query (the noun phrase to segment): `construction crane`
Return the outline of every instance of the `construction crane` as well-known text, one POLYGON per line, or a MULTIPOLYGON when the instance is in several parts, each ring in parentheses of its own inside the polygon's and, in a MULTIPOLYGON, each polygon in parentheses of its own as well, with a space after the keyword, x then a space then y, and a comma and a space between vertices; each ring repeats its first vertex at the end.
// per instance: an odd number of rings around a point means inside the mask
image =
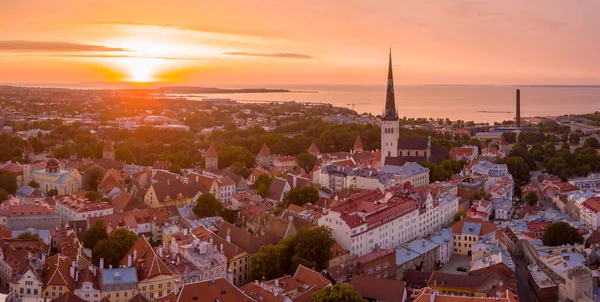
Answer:
POLYGON ((346 104, 348 106, 352 106, 352 110, 355 111, 355 105, 364 105, 369 103, 358 103, 352 102, 354 103, 346 104))

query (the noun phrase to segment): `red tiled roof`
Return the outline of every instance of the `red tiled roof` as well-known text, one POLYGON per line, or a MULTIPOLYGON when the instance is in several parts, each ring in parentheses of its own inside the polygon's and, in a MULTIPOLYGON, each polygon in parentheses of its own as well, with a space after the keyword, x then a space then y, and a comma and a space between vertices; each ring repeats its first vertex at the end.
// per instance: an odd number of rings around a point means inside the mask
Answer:
POLYGON ((140 281, 156 277, 156 276, 163 275, 172 276, 174 274, 160 258, 156 253, 150 244, 144 236, 141 236, 127 254, 121 261, 121 265, 128 265, 128 256, 132 256, 137 255, 137 257, 134 261, 138 267, 138 278, 140 281))
POLYGON ((195 283, 191 283, 183 285, 176 301, 177 302, 202 301, 211 301, 232 302, 243 302, 256 301, 244 293, 230 282, 224 278, 219 278, 217 279, 195 283))
POLYGON ((583 202, 583 206, 591 211, 596 214, 600 212, 600 197, 592 197, 583 202))
POLYGON ((479 219, 466 217, 457 222, 451 226, 453 233, 457 234, 461 234, 464 226, 465 222, 480 224, 481 224, 481 227, 479 235, 483 235, 488 234, 496 230, 496 226, 492 223, 485 221, 479 219))
POLYGON ((270 150, 266 143, 263 143, 263 144, 258 155, 265 156, 269 156, 270 154, 270 150))
POLYGON ((314 286, 317 290, 320 290, 331 284, 331 281, 324 276, 320 273, 304 266, 301 263, 296 270, 293 276, 295 280, 308 285, 312 287, 314 286))
POLYGON ((316 145, 314 141, 313 141, 311 145, 308 150, 308 153, 320 153, 320 151, 316 145))
POLYGON ((111 140, 107 140, 104 145, 103 152, 115 152, 113 142, 111 140))
POLYGON ((206 157, 209 158, 218 158, 218 154, 214 146, 214 144, 211 144, 206 154, 206 157))
POLYGON ((357 137, 354 143, 353 150, 361 150, 363 149, 363 145, 362 141, 359 134, 358 136, 357 134, 357 137))
POLYGON ((67 287, 72 290, 73 288, 73 279, 70 275, 70 269, 72 264, 68 257, 61 254, 57 254, 47 259, 44 269, 45 270, 44 279, 44 287, 51 286, 63 286, 67 287))

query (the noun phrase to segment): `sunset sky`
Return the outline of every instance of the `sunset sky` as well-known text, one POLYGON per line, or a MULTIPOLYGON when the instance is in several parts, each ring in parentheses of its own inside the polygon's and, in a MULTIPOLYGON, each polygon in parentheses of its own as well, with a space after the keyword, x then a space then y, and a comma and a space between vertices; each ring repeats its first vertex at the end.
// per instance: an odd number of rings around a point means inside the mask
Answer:
POLYGON ((0 83, 55 83, 141 81, 161 81, 203 85, 240 86, 247 85, 325 84, 385 84, 388 50, 393 49, 396 84, 600 84, 600 1, 494 0, 259 0, 0 0, 0 83))

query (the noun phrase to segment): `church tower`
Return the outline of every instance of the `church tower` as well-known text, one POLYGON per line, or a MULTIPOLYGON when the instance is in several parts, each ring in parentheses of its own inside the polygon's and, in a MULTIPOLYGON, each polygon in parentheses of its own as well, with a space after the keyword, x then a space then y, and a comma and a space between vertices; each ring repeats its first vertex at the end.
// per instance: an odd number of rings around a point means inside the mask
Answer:
POLYGON ((398 157, 398 151, 399 127, 399 121, 395 101, 393 79, 392 62, 391 49, 390 51, 386 98, 386 102, 384 111, 382 115, 381 128, 381 166, 385 165, 385 159, 388 157, 398 157))
POLYGON ((22 156, 23 166, 23 186, 28 185, 31 179, 30 180, 31 168, 31 162, 34 151, 28 139, 27 142, 24 148, 22 156))

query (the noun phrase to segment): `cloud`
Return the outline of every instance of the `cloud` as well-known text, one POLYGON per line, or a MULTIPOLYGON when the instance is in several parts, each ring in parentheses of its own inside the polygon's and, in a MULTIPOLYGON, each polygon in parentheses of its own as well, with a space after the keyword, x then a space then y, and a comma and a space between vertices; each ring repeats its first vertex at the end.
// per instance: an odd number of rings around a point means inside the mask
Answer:
POLYGON ((304 59, 313 59, 314 57, 309 55, 294 53, 266 53, 244 52, 224 52, 223 54, 227 55, 240 56, 261 57, 285 58, 304 59))
POLYGON ((14 40, 12 41, 0 41, 0 52, 96 52, 119 51, 127 51, 127 49, 110 47, 99 45, 83 44, 67 42, 51 41, 32 41, 14 40))
MULTIPOLYGON (((48 54, 50 55, 43 54, 42 56, 47 57, 54 57, 77 58, 129 58, 150 59, 173 60, 186 60, 197 61, 214 60, 214 58, 189 57, 179 57, 157 56, 151 56, 131 55, 109 54, 48 54)), ((31 54, 30 56, 40 56, 40 54, 31 54)))

